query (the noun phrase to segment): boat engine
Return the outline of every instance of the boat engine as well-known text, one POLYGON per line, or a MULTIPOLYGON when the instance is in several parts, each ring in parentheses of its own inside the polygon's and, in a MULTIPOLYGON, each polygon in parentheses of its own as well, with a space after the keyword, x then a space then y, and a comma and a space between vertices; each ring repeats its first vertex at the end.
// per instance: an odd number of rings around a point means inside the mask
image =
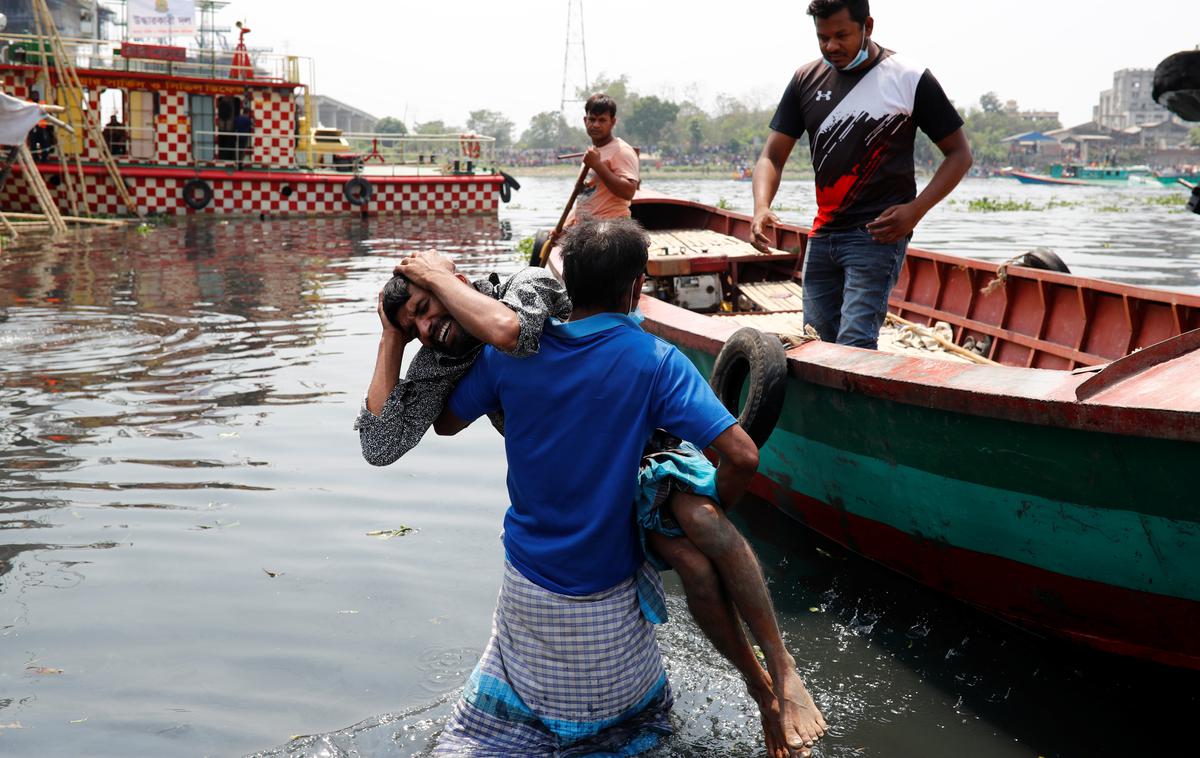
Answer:
POLYGON ((654 295, 661 300, 695 312, 715 312, 720 310, 723 294, 720 276, 714 273, 696 275, 654 278, 654 295))

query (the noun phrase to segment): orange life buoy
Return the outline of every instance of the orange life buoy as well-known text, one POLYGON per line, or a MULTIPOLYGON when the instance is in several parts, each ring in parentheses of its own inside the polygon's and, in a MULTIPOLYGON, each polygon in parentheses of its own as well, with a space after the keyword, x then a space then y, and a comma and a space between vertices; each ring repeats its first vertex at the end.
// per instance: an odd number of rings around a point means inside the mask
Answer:
POLYGON ((465 157, 473 159, 478 159, 481 154, 481 143, 475 134, 462 134, 460 137, 460 149, 465 157))

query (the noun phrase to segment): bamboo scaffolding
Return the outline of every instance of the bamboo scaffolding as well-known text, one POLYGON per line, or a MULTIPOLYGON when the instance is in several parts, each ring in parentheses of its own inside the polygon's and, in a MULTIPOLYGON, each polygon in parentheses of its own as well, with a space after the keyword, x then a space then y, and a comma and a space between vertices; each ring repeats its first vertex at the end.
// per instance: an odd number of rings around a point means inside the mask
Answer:
POLYGON ((67 229, 55 203, 46 186, 29 150, 27 145, 21 144, 19 151, 19 159, 22 171, 52 230, 57 235, 66 233, 67 229))
MULTIPOLYGON (((67 57, 66 50, 45 0, 33 0, 32 4, 34 12, 45 33, 45 39, 51 43, 54 64, 61 83, 65 85, 68 91, 82 93, 84 89, 71 59, 67 57)), ((91 138, 97 149, 112 181, 125 206, 138 218, 143 218, 127 188, 105 140, 99 124, 99 114, 89 109, 82 113, 87 136, 80 139, 91 138)), ((44 63, 45 55, 43 51, 42 58, 44 63)))
POLYGON ((15 240, 20 236, 16 228, 7 218, 3 212, 0 212, 0 220, 8 233, 15 240))
MULTIPOLYGON (((61 218, 66 222, 99 225, 124 226, 129 222, 118 219, 106 219, 87 217, 61 216, 61 218)), ((18 212, 8 212, 7 217, 14 220, 36 220, 45 218, 42 214, 18 212)))

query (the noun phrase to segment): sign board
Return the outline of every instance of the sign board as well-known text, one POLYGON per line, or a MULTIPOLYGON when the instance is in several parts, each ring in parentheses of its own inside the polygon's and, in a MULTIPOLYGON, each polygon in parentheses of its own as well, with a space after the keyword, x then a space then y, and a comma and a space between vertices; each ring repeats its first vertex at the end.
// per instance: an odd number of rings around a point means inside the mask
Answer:
POLYGON ((122 42, 119 53, 123 58, 132 58, 182 62, 186 62, 186 48, 176 46, 156 45, 122 42))
POLYGON ((193 35, 196 31, 195 4, 194 0, 128 0, 128 35, 135 38, 154 37, 167 37, 177 35, 193 35))

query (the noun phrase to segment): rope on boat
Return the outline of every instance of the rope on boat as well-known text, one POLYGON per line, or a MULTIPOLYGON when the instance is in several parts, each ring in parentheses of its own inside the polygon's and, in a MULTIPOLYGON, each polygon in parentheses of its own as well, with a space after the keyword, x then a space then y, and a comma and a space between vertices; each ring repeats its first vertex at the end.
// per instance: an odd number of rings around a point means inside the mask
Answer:
POLYGON ((987 283, 984 287, 980 289, 981 294, 988 295, 992 293, 1005 285, 1008 275, 1008 269, 1010 265, 1017 264, 1026 254, 1022 253, 1003 262, 998 266, 995 277, 987 283))
POLYGON ((931 340, 939 345, 946 351, 962 357, 974 363, 985 365, 1002 365, 995 361, 971 351, 955 343, 941 334, 935 329, 912 322, 892 313, 888 313, 885 320, 901 327, 905 330, 922 338, 931 340))

